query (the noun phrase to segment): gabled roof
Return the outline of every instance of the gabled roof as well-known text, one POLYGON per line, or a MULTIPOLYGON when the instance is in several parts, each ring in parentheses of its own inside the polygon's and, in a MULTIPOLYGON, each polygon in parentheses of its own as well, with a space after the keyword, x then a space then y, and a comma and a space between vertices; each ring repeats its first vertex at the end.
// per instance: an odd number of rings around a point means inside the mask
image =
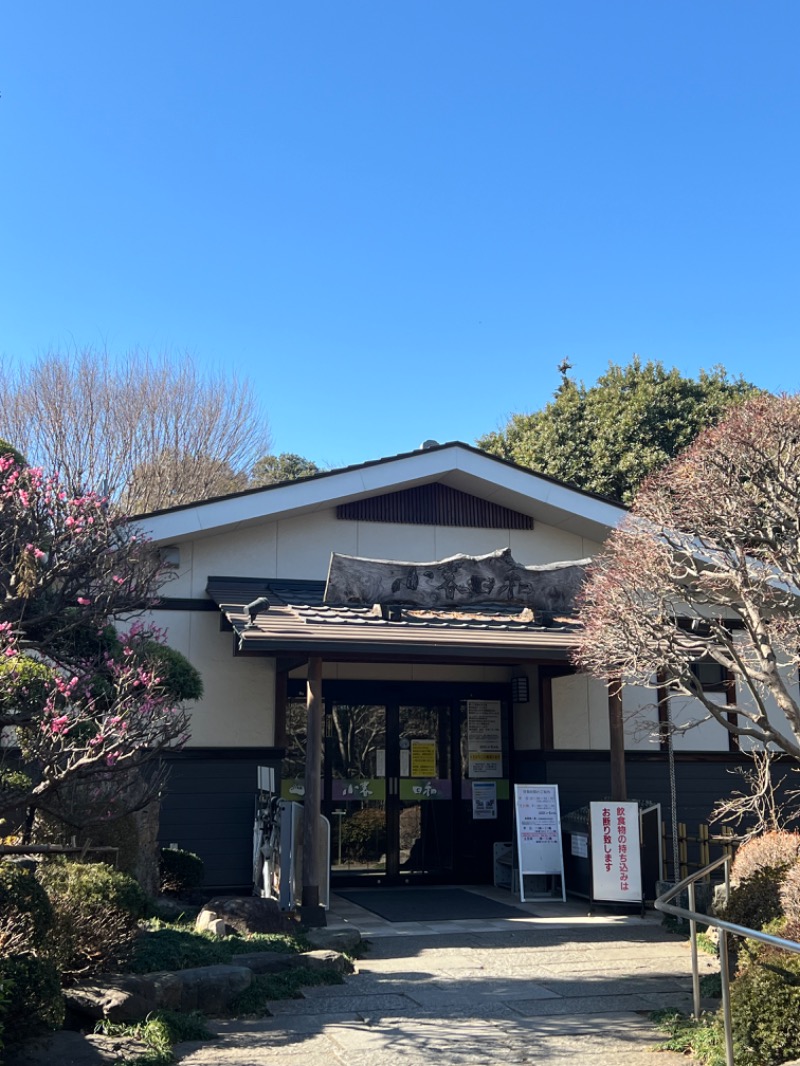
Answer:
POLYGON ((160 544, 209 536, 263 522, 318 511, 372 497, 437 482, 598 542, 620 521, 626 509, 617 502, 583 491, 460 442, 452 442, 290 481, 137 516, 136 520, 160 544))

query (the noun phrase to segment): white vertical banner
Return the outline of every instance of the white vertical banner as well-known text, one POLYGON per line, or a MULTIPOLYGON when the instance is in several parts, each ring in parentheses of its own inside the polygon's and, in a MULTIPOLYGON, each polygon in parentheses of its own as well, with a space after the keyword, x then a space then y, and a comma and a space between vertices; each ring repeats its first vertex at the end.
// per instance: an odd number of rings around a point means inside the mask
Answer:
POLYGON ((595 900, 623 902, 642 902, 641 858, 638 803, 610 801, 605 802, 593 801, 590 805, 590 815, 593 889, 591 894, 595 900))

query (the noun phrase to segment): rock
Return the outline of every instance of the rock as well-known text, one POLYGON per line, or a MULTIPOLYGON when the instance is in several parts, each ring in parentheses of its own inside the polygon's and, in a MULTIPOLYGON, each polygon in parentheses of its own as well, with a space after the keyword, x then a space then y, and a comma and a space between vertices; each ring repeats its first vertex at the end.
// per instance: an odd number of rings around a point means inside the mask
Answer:
POLYGON ((285 971, 293 965, 292 961, 297 957, 295 953, 279 952, 255 952, 242 954, 235 956, 237 964, 247 967, 256 975, 285 971))
POLYGON ((94 1020, 107 1018, 116 1022, 127 1022, 139 1020, 160 1006, 156 998, 156 987, 145 978, 137 975, 106 975, 84 981, 66 990, 64 994, 67 1007, 76 1014, 94 1020))
POLYGON ((352 962, 343 955, 335 951, 323 950, 318 950, 290 956, 289 965, 293 968, 304 968, 310 970, 327 970, 339 973, 351 973, 355 970, 352 962))
POLYGON ((212 1014, 227 1006, 234 998, 249 987, 252 982, 252 972, 248 967, 229 965, 217 965, 177 971, 173 976, 179 979, 181 987, 181 1001, 179 1009, 185 1012, 196 1010, 208 1014, 212 1014))
POLYGON ((103 1066, 111 1066, 133 1060, 152 1052, 151 1048, 135 1038, 126 1036, 113 1037, 98 1035, 86 1035, 76 1032, 62 1031, 27 1042, 24 1046, 8 1053, 5 1066, 103 1066))
POLYGON ((199 1010, 206 1013, 213 1013, 225 1007, 252 983, 252 970, 242 965, 215 965, 170 972, 141 975, 107 975, 101 979, 82 982, 65 991, 65 1000, 70 1010, 81 1016, 96 1020, 106 1018, 116 1023, 142 1020, 152 1011, 163 1009, 182 1011, 199 1010))
POLYGON ((220 896, 215 897, 204 905, 201 915, 209 911, 217 919, 221 919, 231 928, 242 935, 257 933, 276 933, 296 930, 296 922, 281 911, 276 900, 257 897, 220 896))
POLYGON ((323 927, 308 930, 305 935, 308 942, 316 949, 328 949, 345 953, 349 953, 358 948, 362 941, 361 933, 356 929, 350 928, 335 928, 323 927))

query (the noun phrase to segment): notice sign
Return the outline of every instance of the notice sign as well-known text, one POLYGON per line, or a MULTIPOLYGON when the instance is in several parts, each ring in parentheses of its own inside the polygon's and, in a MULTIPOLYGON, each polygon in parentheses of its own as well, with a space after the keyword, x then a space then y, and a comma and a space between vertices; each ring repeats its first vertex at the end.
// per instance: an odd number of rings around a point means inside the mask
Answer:
POLYGON ((560 875, 562 884, 562 898, 565 899, 565 892, 558 792, 557 785, 514 785, 517 845, 520 877, 520 900, 524 901, 524 875, 560 875))
POLYGON ((497 819, 497 788, 495 780, 472 783, 472 809, 473 819, 478 820, 497 819))
POLYGON ((642 887, 638 804, 634 802, 609 802, 590 802, 590 817, 592 852, 593 898, 597 900, 642 902, 642 887))
POLYGON ((436 777, 436 741, 428 739, 411 739, 410 777, 436 777))
POLYGON ((467 720, 469 775, 470 779, 483 778, 502 778, 502 746, 501 705, 500 701, 486 701, 468 700, 467 705, 467 720))

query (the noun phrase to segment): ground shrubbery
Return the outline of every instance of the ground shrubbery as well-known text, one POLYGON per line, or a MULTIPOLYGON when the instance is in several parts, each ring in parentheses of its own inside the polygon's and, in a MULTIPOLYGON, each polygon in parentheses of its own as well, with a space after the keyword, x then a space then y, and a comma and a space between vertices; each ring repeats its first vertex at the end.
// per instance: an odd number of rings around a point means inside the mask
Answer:
POLYGON ((32 868, 27 864, 5 861, 0 863, 0 981, 5 992, 0 1007, 0 1034, 5 1042, 12 1045, 45 1029, 58 1027, 64 1019, 64 1005, 58 971, 48 954, 54 923, 53 909, 46 892, 36 879, 32 868))
MULTIPOLYGON (((37 1034, 60 1027, 64 1019, 63 988, 88 975, 118 970, 142 973, 232 962, 239 953, 258 951, 298 952, 308 948, 303 939, 285 934, 216 937, 195 931, 192 925, 143 918, 146 909, 154 913, 135 879, 104 863, 83 863, 57 858, 37 862, 0 860, 0 1061, 4 1044, 10 1048, 37 1034)), ((153 1066, 172 1061, 169 1049, 177 1038, 204 1038, 197 1019, 160 1012, 136 1026, 121 1027, 140 1038, 153 1049, 147 1061, 153 1066)), ((297 994, 298 985, 342 981, 339 975, 301 969, 257 978, 247 996, 243 996, 239 1010, 256 1013, 263 1010, 267 1000, 297 994)), ((188 852, 177 853, 176 885, 195 884, 202 873, 202 862, 188 852)))
MULTIPOLYGON (((800 1056, 800 954, 779 950, 753 939, 733 943, 738 966, 731 987, 731 999, 734 1047, 737 1066, 778 1066, 800 1056)), ((740 847, 732 865, 730 898, 718 916, 736 924, 800 942, 800 834, 774 831, 752 839, 740 847)), ((725 1061, 722 1026, 719 1018, 695 1023, 674 1016, 661 1024, 672 1033, 669 1048, 690 1050, 697 1060, 712 1066, 725 1061)))
POLYGON ((191 892, 202 885, 204 878, 204 864, 202 859, 193 852, 177 848, 162 848, 160 854, 160 879, 161 891, 167 894, 181 895, 187 892, 191 892))

